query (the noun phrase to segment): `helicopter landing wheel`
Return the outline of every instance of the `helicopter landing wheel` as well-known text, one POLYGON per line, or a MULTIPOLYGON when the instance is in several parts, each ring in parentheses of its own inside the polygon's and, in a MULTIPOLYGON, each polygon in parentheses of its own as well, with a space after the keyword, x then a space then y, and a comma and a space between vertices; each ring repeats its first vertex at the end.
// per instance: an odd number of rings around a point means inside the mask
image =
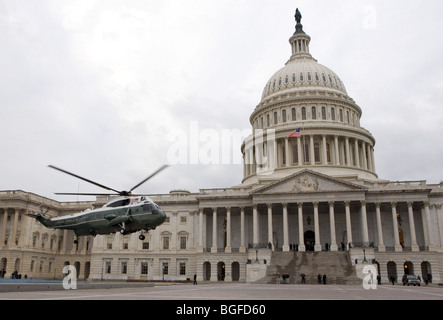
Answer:
POLYGON ((78 238, 77 240, 76 238, 73 242, 75 243, 73 244, 78 244, 79 242, 78 238))
POLYGON ((139 240, 143 240, 141 241, 145 240, 146 237, 142 234, 140 235, 139 236, 139 240))
POLYGON ((125 233, 125 229, 122 228, 120 231, 121 234, 124 234, 125 233))

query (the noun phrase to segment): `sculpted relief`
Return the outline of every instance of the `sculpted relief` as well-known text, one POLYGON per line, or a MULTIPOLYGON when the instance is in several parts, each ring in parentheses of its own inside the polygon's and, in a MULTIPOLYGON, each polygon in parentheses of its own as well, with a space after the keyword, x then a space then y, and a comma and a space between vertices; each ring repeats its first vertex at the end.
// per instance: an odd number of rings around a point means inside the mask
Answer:
POLYGON ((301 177, 297 178, 294 182, 294 185, 292 191, 295 192, 314 191, 318 191, 319 189, 319 183, 317 179, 317 178, 305 176, 306 177, 301 177))

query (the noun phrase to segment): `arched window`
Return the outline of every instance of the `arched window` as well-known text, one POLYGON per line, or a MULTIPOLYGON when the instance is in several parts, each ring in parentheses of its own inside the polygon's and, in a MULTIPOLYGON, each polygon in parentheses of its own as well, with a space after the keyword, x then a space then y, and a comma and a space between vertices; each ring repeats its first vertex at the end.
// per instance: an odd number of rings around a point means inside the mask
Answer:
POLYGON ((298 157, 298 148, 297 141, 293 142, 292 143, 292 163, 297 164, 299 160, 298 157))
POLYGON ((320 161, 320 146, 318 142, 314 143, 314 158, 316 163, 319 163, 320 161))
POLYGON ((326 108, 324 107, 322 107, 322 112, 321 110, 322 115, 322 119, 325 120, 326 120, 326 108))
POLYGON ((343 122, 343 111, 341 108, 339 111, 340 122, 343 122))
POLYGON ((286 110, 283 110, 282 113, 282 121, 285 123, 287 121, 286 110))
POLYGON ((330 144, 328 143, 326 144, 327 150, 327 162, 330 163, 331 163, 331 153, 330 144))
POLYGON ((302 120, 306 120, 306 108, 304 107, 302 107, 302 120))
POLYGON ((278 116, 277 112, 274 112, 274 124, 276 125, 278 122, 278 116))
POLYGON ((312 119, 315 120, 316 120, 316 108, 314 105, 312 108, 312 119))
POLYGON ((270 116, 271 115, 267 114, 267 127, 271 126, 270 125, 270 116))
POLYGON ((334 121, 336 120, 335 112, 335 108, 331 108, 331 120, 334 121))
POLYGON ((309 151, 309 146, 308 142, 305 142, 304 145, 304 161, 305 163, 309 163, 310 162, 309 151))
POLYGON ((296 109, 294 108, 293 107, 291 111, 292 113, 292 121, 296 121, 296 109))

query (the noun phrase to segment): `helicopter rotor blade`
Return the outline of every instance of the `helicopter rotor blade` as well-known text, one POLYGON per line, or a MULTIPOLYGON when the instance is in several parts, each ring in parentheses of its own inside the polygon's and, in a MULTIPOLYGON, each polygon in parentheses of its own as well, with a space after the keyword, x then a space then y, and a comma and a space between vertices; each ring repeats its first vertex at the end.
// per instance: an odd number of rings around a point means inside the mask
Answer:
POLYGON ((156 171, 142 181, 131 189, 130 189, 129 193, 130 193, 141 185, 145 183, 147 181, 168 167, 170 165, 164 165, 161 167, 156 171))
POLYGON ((98 183, 82 177, 67 171, 59 168, 52 165, 47 166, 49 167, 75 177, 82 180, 95 185, 104 189, 116 192, 116 193, 120 194, 121 192, 103 185, 98 183))
POLYGON ((111 196, 114 194, 106 193, 54 193, 57 195, 74 195, 91 196, 111 196))

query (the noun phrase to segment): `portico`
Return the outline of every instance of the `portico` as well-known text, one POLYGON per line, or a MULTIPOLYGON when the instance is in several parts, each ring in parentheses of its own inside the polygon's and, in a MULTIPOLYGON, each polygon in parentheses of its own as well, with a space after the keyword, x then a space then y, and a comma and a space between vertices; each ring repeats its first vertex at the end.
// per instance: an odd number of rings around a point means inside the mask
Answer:
POLYGON ((277 182, 255 190, 240 198, 240 203, 236 205, 234 199, 229 199, 230 206, 206 208, 199 208, 199 244, 200 252, 244 252, 246 248, 272 248, 272 250, 287 251, 293 250, 304 251, 336 251, 362 245, 369 246, 380 252, 389 251, 401 252, 405 250, 414 252, 428 248, 431 243, 432 236, 427 227, 427 215, 430 211, 426 193, 415 195, 416 201, 401 201, 396 193, 374 194, 366 187, 330 177, 308 170, 304 171, 277 182), (311 231, 315 239, 309 243, 305 242, 305 231, 311 231), (205 244, 203 239, 207 239, 205 244))

